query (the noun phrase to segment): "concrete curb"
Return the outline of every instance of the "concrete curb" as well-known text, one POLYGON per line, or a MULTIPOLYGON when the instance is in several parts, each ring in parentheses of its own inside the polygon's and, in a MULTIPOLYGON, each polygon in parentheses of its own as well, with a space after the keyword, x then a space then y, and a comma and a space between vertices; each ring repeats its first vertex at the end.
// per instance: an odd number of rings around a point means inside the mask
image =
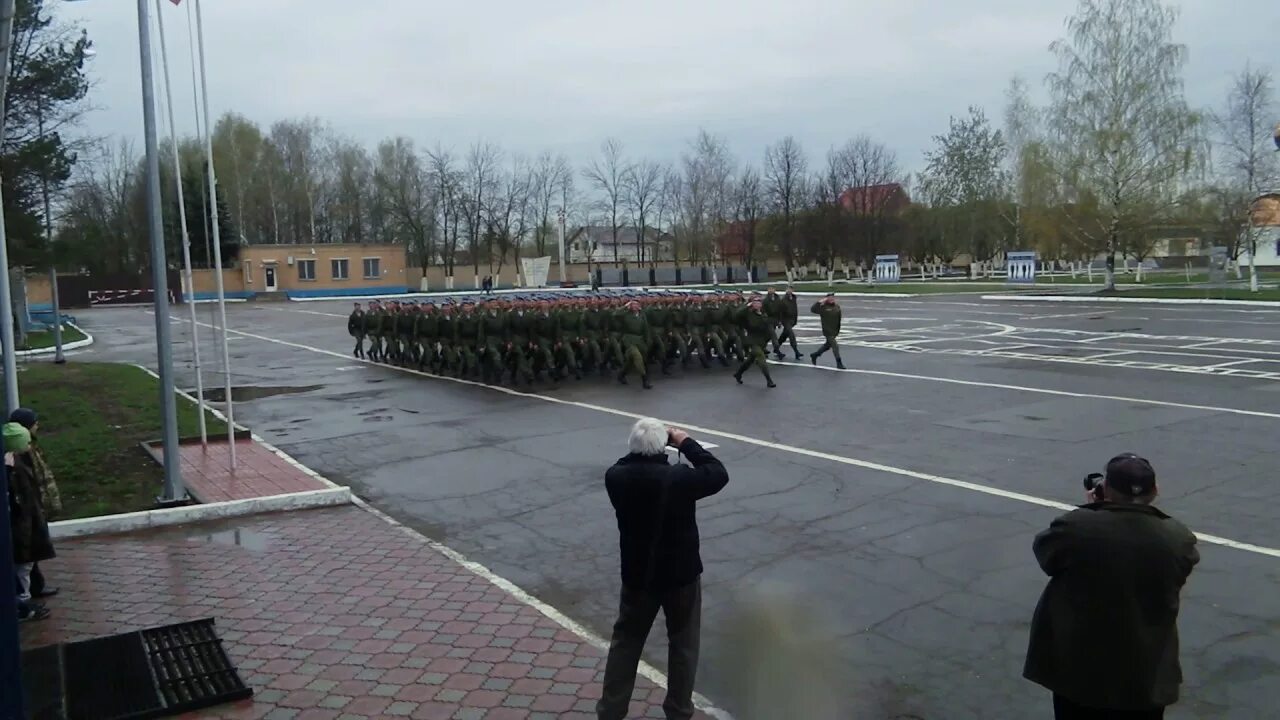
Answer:
POLYGON ((330 488, 319 490, 266 497, 186 506, 55 522, 49 524, 51 538, 58 539, 110 533, 119 533, 263 513, 318 508, 350 504, 352 499, 349 488, 330 488))
POLYGON ((1045 295, 983 295, 980 300, 1006 300, 1045 302, 1106 303, 1185 305, 1210 305, 1244 307, 1273 307, 1280 308, 1280 301, 1264 301, 1180 298, 1146 298, 1104 297, 1045 295))
MULTIPOLYGON (((66 325, 74 328, 85 336, 85 339, 62 344, 64 352, 90 346, 95 342, 94 337, 83 329, 72 323, 66 323, 66 325)), ((22 351, 15 351, 15 356, 21 358, 56 354, 56 347, 48 347, 22 351)))

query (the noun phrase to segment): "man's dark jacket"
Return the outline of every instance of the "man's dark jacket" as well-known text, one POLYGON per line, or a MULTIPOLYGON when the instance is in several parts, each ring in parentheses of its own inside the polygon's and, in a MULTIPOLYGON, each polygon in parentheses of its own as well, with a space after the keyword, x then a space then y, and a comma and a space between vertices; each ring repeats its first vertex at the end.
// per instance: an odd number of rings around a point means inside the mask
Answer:
POLYGON ((1090 708, 1137 711, 1164 707, 1176 702, 1182 678, 1177 627, 1180 591, 1198 560, 1195 536, 1185 526, 1150 505, 1127 503, 1093 503, 1061 516, 1035 538, 1033 549, 1040 566, 1051 578, 1035 610, 1023 676, 1076 703, 1090 708))
POLYGON ((666 455, 648 455, 628 454, 606 472, 606 489, 615 510, 620 536, 622 582, 628 589, 661 591, 685 586, 697 579, 703 570, 699 552, 699 536, 695 516, 695 501, 718 493, 728 483, 728 475, 721 462, 691 438, 684 440, 679 449, 693 466, 669 465, 666 455))

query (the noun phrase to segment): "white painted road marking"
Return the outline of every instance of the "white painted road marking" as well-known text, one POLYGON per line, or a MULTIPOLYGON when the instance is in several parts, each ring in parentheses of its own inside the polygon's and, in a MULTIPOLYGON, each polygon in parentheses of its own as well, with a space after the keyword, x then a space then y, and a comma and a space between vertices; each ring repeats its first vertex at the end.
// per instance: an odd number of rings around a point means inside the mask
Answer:
MULTIPOLYGON (((784 452, 958 488, 1033 505, 1065 511, 1073 510, 1075 506, 1031 495, 966 481, 764 440, 696 425, 665 419, 661 421, 690 431, 784 452)), ((1028 388, 1015 386, 893 373, 885 371, 842 370, 823 368, 839 372, 850 372, 946 382, 974 386, 995 387, 1019 391, 1029 391, 1062 396, 1100 399, 1221 412, 1280 419, 1280 414, 1142 399, 1028 388)), ((647 416, 610 407, 514 390, 506 387, 489 385, 475 381, 434 375, 413 369, 378 364, 389 370, 411 374, 439 381, 473 386, 513 396, 530 398, 561 405, 580 408, 632 419, 640 419, 647 416)), ((1197 533, 1197 537, 1204 542, 1280 559, 1280 549, 1236 541, 1219 536, 1197 533)), ((266 342, 345 359, 350 357, 340 352, 236 330, 229 332, 266 342)), ((190 322, 183 318, 172 318, 178 322, 190 322)), ((371 361, 361 360, 365 364, 376 364, 371 361)))

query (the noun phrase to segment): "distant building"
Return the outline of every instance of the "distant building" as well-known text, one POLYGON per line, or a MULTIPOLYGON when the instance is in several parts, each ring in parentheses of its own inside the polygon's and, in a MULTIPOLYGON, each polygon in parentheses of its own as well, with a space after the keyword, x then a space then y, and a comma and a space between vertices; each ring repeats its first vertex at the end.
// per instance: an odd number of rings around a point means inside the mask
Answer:
POLYGON ((406 287, 406 253, 403 245, 343 244, 290 244, 286 245, 247 245, 241 247, 239 257, 241 287, 236 289, 249 294, 282 292, 294 296, 337 296, 375 291, 388 291, 406 287))
MULTIPOLYGON (((1264 193, 1255 200, 1252 209, 1254 238, 1257 244, 1256 266, 1265 267, 1280 267, 1280 192, 1264 193)), ((1250 265, 1249 259, 1247 229, 1242 229, 1240 265, 1250 265)))
POLYGON ((636 229, 632 227, 618 228, 616 251, 612 227, 606 226, 580 226, 572 231, 566 241, 566 253, 570 263, 582 263, 591 262, 598 263, 627 262, 632 263, 669 261, 673 259, 673 239, 671 235, 655 228, 646 228, 643 248, 638 242, 636 229))
POLYGON ((840 202, 847 212, 857 215, 898 216, 911 205, 911 199, 899 182, 875 185, 849 188, 840 195, 840 202))

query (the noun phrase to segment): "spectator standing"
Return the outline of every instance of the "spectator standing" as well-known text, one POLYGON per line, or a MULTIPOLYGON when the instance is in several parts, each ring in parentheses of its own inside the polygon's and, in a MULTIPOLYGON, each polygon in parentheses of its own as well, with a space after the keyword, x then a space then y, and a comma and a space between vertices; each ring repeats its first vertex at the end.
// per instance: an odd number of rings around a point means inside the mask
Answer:
MULTIPOLYGON (((31 437, 31 442, 28 451, 16 456, 17 461, 25 463, 35 480, 41 506, 46 522, 57 517, 62 511, 60 495, 54 474, 45 459, 38 440, 39 422, 37 412, 28 408, 19 408, 10 415, 9 421, 17 423, 27 429, 31 437)), ((38 563, 34 563, 31 572, 31 595, 35 598, 51 597, 58 593, 58 589, 47 585, 38 563)))
POLYGON ((31 577, 32 569, 35 563, 55 557, 46 518, 40 499, 39 489, 28 458, 21 457, 30 451, 31 433, 19 423, 9 421, 3 428, 5 459, 9 480, 9 497, 13 551, 20 599, 26 601, 32 598, 31 577))
POLYGON ((1033 549, 1040 566, 1050 578, 1035 611, 1023 676, 1051 690, 1056 720, 1158 720, 1177 699, 1182 678, 1177 625, 1181 590, 1199 559, 1195 534, 1151 504, 1157 496, 1156 474, 1148 460, 1126 453, 1109 461, 1101 484, 1089 494, 1087 504, 1054 520, 1034 541, 1033 549))
POLYGON ((692 699, 699 649, 701 601, 700 576, 703 571, 695 513, 698 500, 718 493, 729 481, 723 464, 682 430, 666 427, 657 420, 647 418, 637 421, 630 432, 629 452, 606 472, 606 489, 615 511, 620 537, 622 587, 619 614, 613 631, 597 713, 599 720, 622 720, 626 717, 643 648, 659 607, 664 611, 669 643, 668 666, 668 689, 663 708, 668 720, 687 720, 695 713, 692 699), (678 448, 693 466, 670 464, 665 450, 667 446, 678 448))

